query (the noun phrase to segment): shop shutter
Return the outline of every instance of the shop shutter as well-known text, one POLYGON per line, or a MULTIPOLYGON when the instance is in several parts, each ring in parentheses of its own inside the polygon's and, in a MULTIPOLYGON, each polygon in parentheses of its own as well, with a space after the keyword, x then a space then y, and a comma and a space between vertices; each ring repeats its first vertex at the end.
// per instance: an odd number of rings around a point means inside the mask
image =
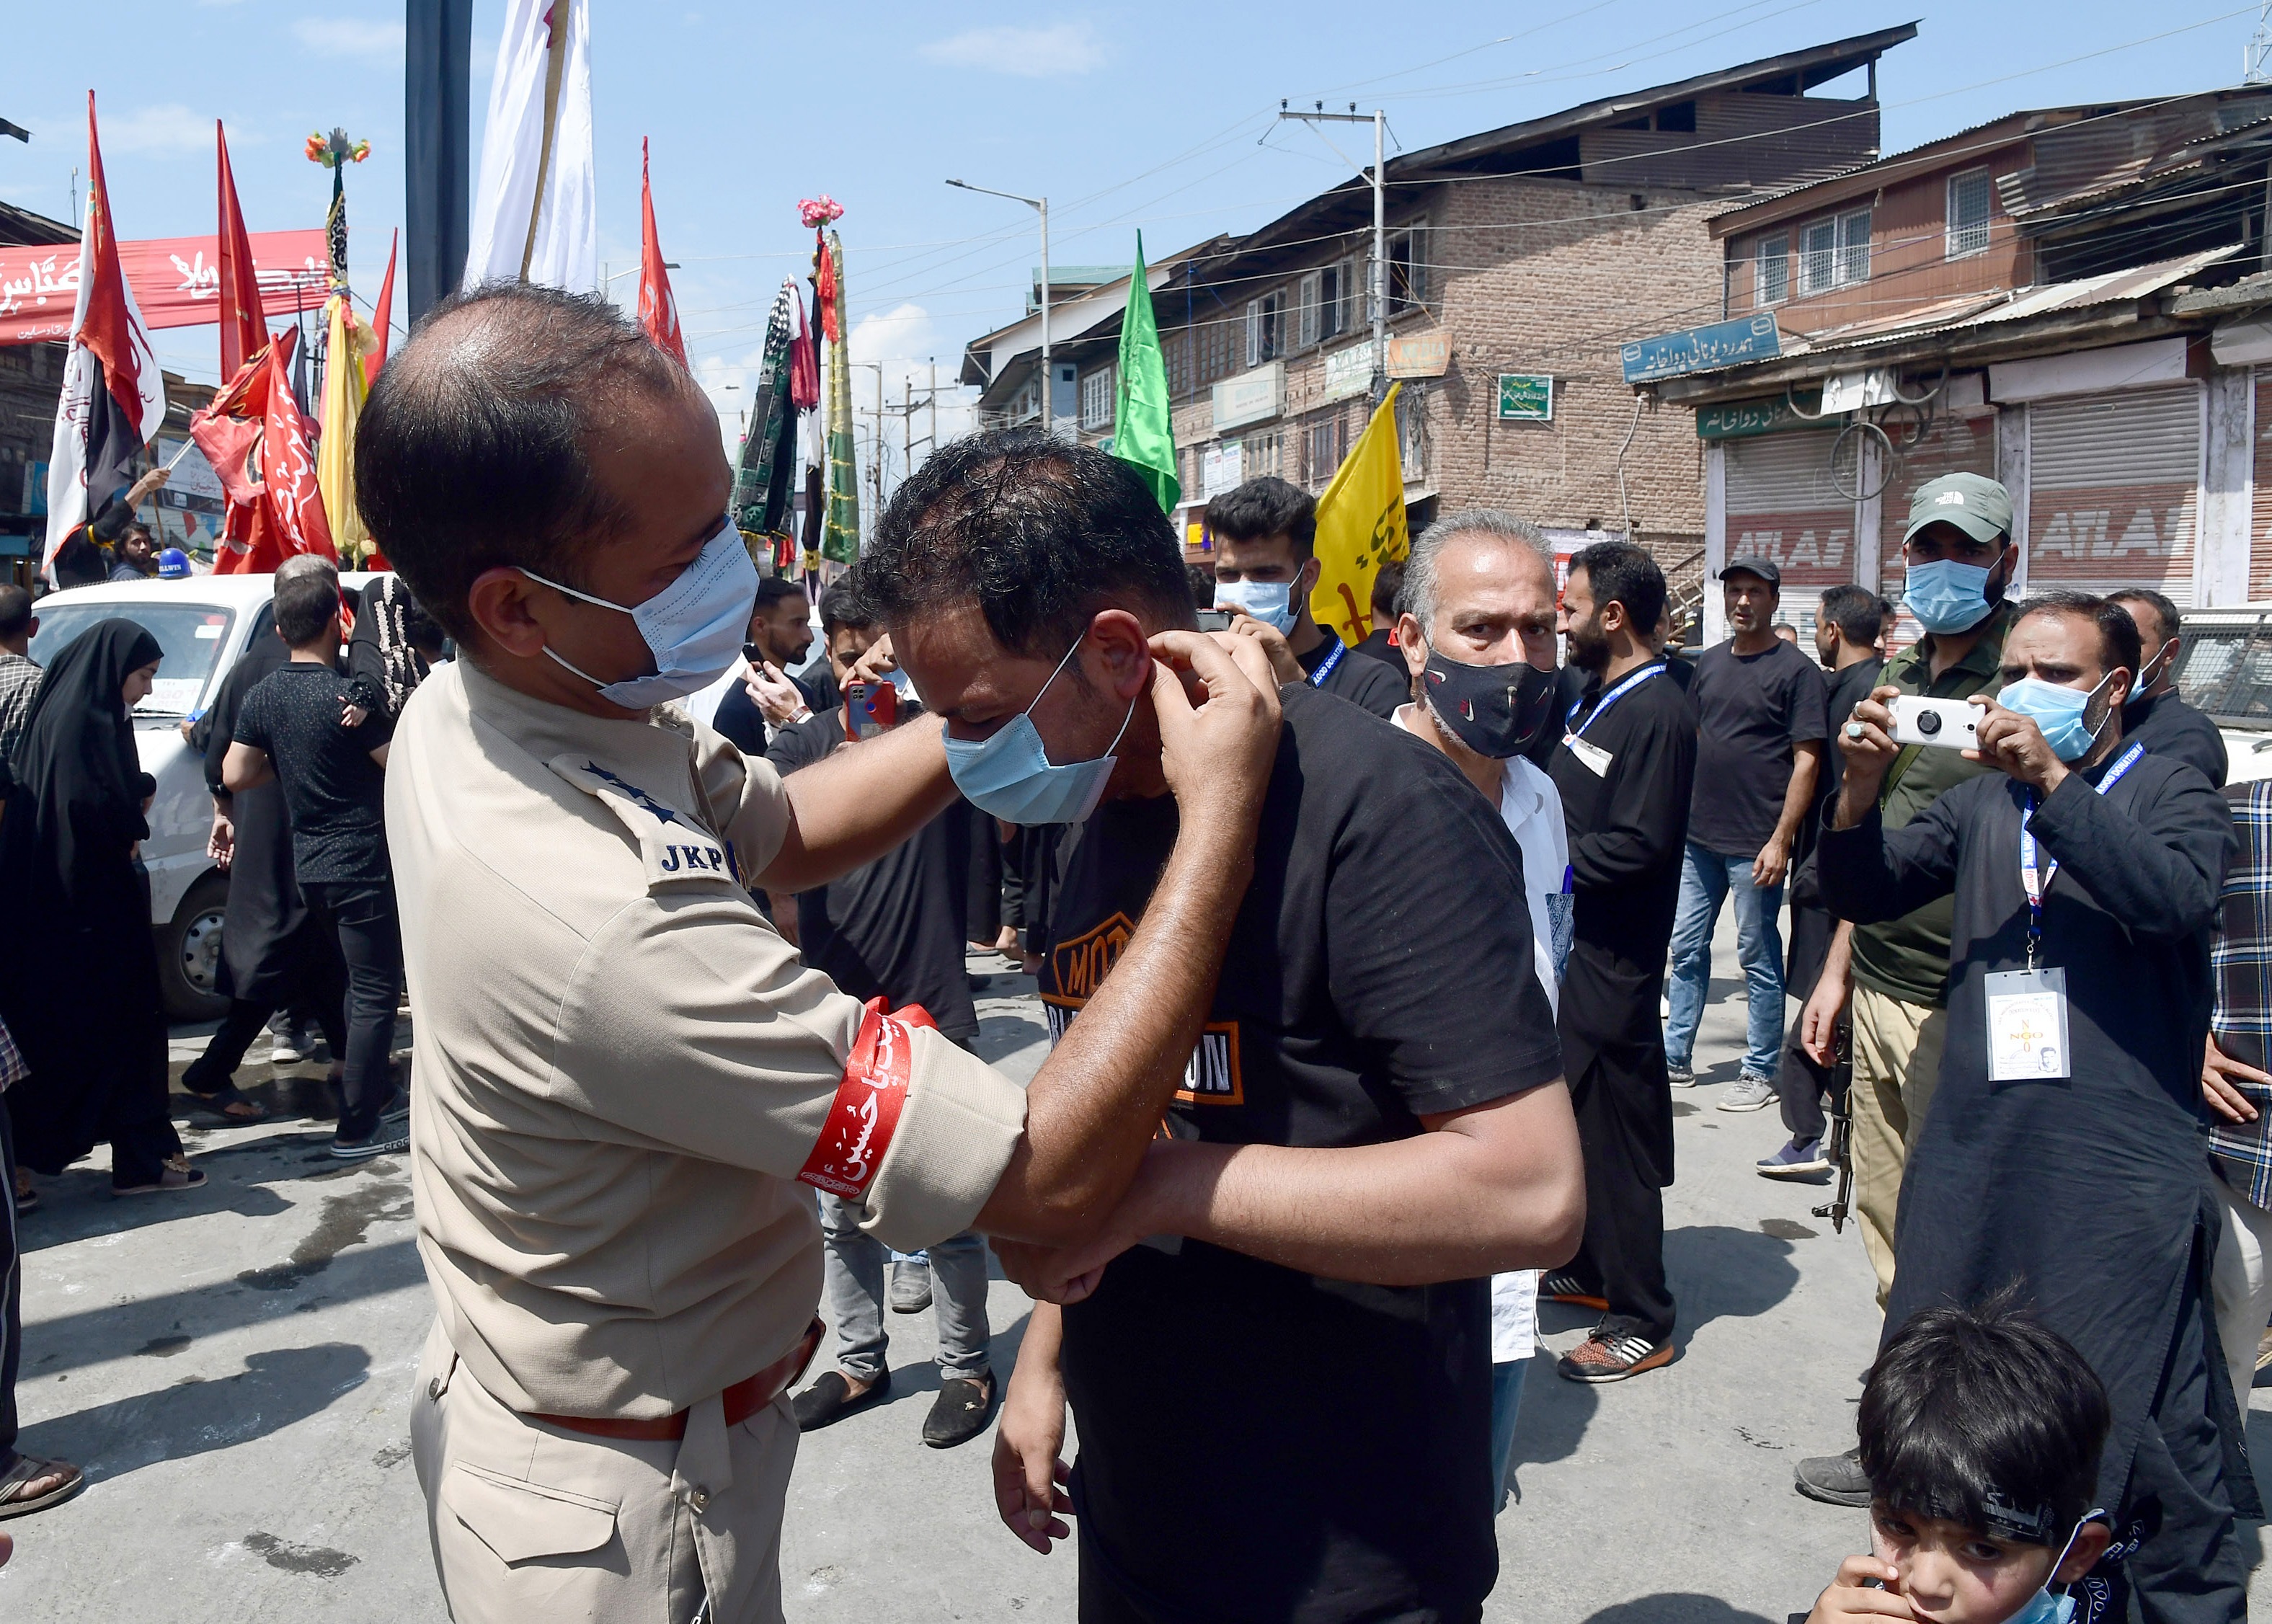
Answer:
POLYGON ((2272 369, 2258 368, 2255 373, 2254 393, 2251 536, 2247 595, 2251 602, 2272 599, 2272 369))
MULTIPOLYGON (((1730 439, 1725 452, 1726 558, 1763 558, 1778 565, 1783 582, 1778 617, 1800 629, 1803 645, 1810 649, 1817 603, 1824 587, 1852 580, 1856 558, 1853 502, 1840 494, 1831 475, 1829 458, 1836 436, 1824 431, 1805 430, 1730 439)), ((1718 593, 1717 582, 1706 582, 1707 592, 1718 593)))
POLYGON ((2199 500, 2201 397, 2198 384, 2186 383, 2096 398, 2037 402, 2029 407, 2029 476, 2027 576, 2029 591, 2054 588, 2104 593, 2130 586, 2162 590, 2182 607, 2192 607, 2199 500))

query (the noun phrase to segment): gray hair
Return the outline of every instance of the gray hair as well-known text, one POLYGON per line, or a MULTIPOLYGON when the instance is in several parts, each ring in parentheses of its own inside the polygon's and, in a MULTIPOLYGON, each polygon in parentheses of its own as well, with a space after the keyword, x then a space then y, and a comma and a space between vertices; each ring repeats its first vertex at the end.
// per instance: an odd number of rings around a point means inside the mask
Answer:
POLYGON ((1544 562, 1551 577, 1554 561, 1552 548, 1539 526, 1501 509, 1479 507, 1457 511, 1436 520, 1412 543, 1396 607, 1399 614, 1411 613, 1425 631, 1432 627, 1438 606, 1438 573, 1441 553, 1455 540, 1469 535, 1487 535, 1511 546, 1528 549, 1544 562))
POLYGON ((303 576, 321 573, 336 576, 339 573, 336 564, 315 553, 297 553, 280 562, 274 573, 273 587, 280 587, 303 576))

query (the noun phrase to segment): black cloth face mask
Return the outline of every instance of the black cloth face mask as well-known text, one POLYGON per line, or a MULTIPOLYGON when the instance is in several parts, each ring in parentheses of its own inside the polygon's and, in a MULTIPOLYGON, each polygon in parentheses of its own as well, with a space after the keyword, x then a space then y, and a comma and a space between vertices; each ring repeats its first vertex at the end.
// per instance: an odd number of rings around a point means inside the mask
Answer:
POLYGON ((1558 693, 1557 674, 1524 662, 1488 665, 1469 665, 1449 660, 1431 647, 1423 673, 1424 690, 1432 712, 1470 749, 1485 758, 1506 759, 1522 753, 1536 745, 1552 722, 1558 693))

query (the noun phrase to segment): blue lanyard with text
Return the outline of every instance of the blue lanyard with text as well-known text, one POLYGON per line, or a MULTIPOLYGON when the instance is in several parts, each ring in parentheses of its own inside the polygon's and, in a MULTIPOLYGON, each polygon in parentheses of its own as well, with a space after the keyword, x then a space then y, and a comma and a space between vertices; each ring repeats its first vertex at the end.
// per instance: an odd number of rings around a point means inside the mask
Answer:
POLYGON ((1346 653, 1348 647, 1337 638, 1331 638, 1331 649, 1314 671, 1310 674, 1308 680, 1313 687, 1322 688, 1346 653))
MULTIPOLYGON (((1666 666, 1661 662, 1634 671, 1603 697, 1593 712, 1576 730, 1575 737, 1583 737, 1587 730, 1606 714, 1616 702, 1629 692, 1664 671, 1666 666)), ((1566 725, 1575 716, 1584 702, 1582 696, 1573 703, 1566 714, 1566 725)))
MULTIPOLYGON (((2038 865, 2037 842, 2029 825, 2039 805, 2033 789, 2029 790, 2021 839, 2021 874, 2030 912, 2027 945, 2029 968, 2035 968, 2042 939, 2043 898, 2059 865, 2054 857, 2038 865)), ((2097 784, 2096 792, 2103 796, 2111 790, 2147 751, 2143 742, 2133 742, 2097 784)))

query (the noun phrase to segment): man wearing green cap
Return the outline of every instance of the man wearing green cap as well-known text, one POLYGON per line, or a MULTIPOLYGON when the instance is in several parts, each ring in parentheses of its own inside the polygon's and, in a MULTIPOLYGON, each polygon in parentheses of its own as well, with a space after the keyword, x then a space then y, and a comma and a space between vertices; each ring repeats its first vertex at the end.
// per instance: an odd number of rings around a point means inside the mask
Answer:
MULTIPOLYGON (((1954 904, 1945 898, 1894 921, 1859 927, 1840 924, 1821 975, 1802 1013, 1802 1042, 1819 1064, 1829 1065, 1835 1027, 1850 997, 1853 1205, 1873 1269, 1881 1311, 1893 1287, 1896 1204, 1907 1157, 1938 1077, 1943 1046, 1954 904)), ((1930 481, 1914 492, 1903 538, 1906 607, 1925 631, 1919 642, 1887 663, 1877 692, 1959 700, 2001 687, 2000 659, 2013 610, 2005 599, 2018 558, 2010 540, 2012 503, 2004 485, 1980 475, 1958 472, 1930 481)), ((1991 768, 1954 750, 1909 745, 1888 768, 1879 801, 1883 827, 1889 832, 1908 824, 1955 783, 1991 768)), ((1801 1460, 1795 1472, 1799 1493, 1829 1503, 1866 1507, 1871 1494, 1855 1452, 1801 1460)))

